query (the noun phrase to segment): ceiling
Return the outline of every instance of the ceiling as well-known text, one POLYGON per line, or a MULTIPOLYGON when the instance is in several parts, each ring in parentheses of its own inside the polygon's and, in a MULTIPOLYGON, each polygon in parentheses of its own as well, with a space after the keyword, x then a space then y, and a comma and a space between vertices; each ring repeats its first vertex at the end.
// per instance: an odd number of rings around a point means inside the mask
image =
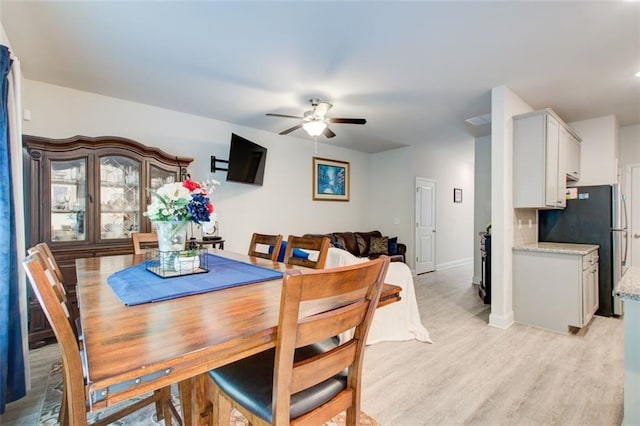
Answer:
MULTIPOLYGON (((315 96, 334 105, 326 116, 367 118, 367 125, 331 124, 336 137, 325 142, 364 152, 378 152, 407 145, 454 142, 484 131, 465 124, 465 119, 491 112, 491 88, 505 84, 535 108, 551 107, 568 122, 615 114, 621 126, 640 123, 640 79, 633 74, 640 70, 640 3, 628 1, 538 2, 514 2, 454 1, 443 2, 361 1, 236 2, 202 1, 153 2, 147 1, 1 1, 0 17, 12 47, 21 62, 25 78, 198 115, 277 133, 298 123, 294 119, 266 117, 267 112, 300 115, 309 108, 308 99, 315 96)), ((290 135, 310 139, 302 129, 290 135)))

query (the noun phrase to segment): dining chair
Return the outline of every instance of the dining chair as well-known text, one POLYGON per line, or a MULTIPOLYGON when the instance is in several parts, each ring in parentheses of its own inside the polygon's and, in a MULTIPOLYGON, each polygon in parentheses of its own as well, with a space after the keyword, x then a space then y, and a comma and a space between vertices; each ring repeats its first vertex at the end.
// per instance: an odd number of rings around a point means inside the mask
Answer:
POLYGON ((158 247, 158 237, 156 233, 144 233, 136 232, 132 234, 132 239, 134 254, 141 254, 145 253, 151 249, 158 247))
POLYGON ((303 266, 316 269, 320 269, 324 268, 330 244, 330 240, 328 237, 320 236, 310 236, 300 237, 290 235, 287 241, 284 259, 285 264, 303 266), (295 256, 294 255, 294 249, 309 250, 313 252, 313 257, 311 254, 307 259, 295 256), (314 260, 316 251, 317 253, 317 259, 314 260))
POLYGON ((367 335, 378 301, 389 261, 386 255, 375 260, 348 266, 323 270, 287 270, 284 274, 277 334, 276 347, 209 372, 209 381, 214 425, 228 425, 232 406, 241 412, 252 425, 322 424, 347 409, 347 425, 359 425, 361 386, 364 352, 367 335), (352 328, 356 329, 351 339, 339 344, 332 337, 352 328))
MULTIPOLYGON (((57 277, 60 282, 64 282, 62 271, 59 266, 50 248, 46 242, 42 242, 37 244, 33 247, 28 250, 36 250, 41 251, 42 255, 49 265, 57 277)), ((31 251, 28 252, 31 254, 31 251)), ((64 290, 64 287, 61 288, 64 290)))
POLYGON ((47 243, 41 242, 32 247, 27 250, 29 254, 40 253, 40 260, 42 261, 42 265, 45 271, 50 271, 51 274, 54 274, 56 279, 50 278, 51 284, 56 292, 59 299, 67 304, 67 309, 71 308, 67 299, 66 290, 63 283, 63 276, 61 270, 52 253, 47 243))
MULTIPOLYGON (((86 413, 90 410, 86 397, 89 393, 85 379, 85 373, 82 360, 82 346, 73 326, 73 321, 64 301, 60 299, 52 281, 58 278, 46 268, 47 262, 39 251, 35 251, 25 258, 22 263, 34 292, 54 332, 61 352, 63 367, 63 386, 64 390, 59 420, 61 425, 87 425, 86 413)), ((149 396, 123 408, 96 421, 93 425, 100 426, 109 424, 150 404, 155 404, 157 420, 165 419, 165 424, 170 425, 172 414, 181 424, 181 419, 171 401, 171 391, 170 386, 155 391, 149 396)))
POLYGON ((251 242, 248 251, 248 255, 273 260, 271 261, 276 261, 281 247, 283 236, 280 234, 276 235, 272 235, 253 233, 251 242), (269 250, 273 249, 271 252, 258 250, 264 246, 270 246, 269 250))

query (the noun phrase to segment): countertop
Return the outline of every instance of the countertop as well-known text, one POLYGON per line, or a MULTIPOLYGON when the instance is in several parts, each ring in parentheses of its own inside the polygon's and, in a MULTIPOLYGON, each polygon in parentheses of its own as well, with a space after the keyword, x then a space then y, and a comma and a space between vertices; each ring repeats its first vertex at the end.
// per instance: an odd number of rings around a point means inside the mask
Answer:
POLYGON ((616 295, 623 299, 636 301, 640 301, 640 268, 636 267, 631 267, 624 276, 623 276, 615 290, 616 295))
POLYGON ((551 253, 568 254, 585 255, 598 249, 599 245, 585 244, 562 243, 546 242, 537 242, 513 247, 513 251, 527 251, 551 253))

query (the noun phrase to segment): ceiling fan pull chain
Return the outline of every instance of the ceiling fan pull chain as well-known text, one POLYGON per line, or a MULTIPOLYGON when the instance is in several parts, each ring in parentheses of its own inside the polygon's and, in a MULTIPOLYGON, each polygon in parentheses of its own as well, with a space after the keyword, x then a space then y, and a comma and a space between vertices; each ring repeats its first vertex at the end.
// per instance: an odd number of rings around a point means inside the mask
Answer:
POLYGON ((318 154, 317 145, 317 136, 314 136, 314 148, 315 154, 318 154))

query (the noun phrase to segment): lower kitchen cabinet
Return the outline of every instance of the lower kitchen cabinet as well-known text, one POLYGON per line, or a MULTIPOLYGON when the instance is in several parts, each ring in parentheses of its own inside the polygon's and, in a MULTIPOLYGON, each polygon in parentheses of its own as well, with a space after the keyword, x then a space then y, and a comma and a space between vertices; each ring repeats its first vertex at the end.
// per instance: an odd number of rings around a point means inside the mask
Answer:
POLYGON ((570 327, 581 328, 588 324, 598 308, 598 246, 584 244, 537 243, 513 248, 513 298, 514 320, 519 323, 567 334, 570 332, 570 327))

